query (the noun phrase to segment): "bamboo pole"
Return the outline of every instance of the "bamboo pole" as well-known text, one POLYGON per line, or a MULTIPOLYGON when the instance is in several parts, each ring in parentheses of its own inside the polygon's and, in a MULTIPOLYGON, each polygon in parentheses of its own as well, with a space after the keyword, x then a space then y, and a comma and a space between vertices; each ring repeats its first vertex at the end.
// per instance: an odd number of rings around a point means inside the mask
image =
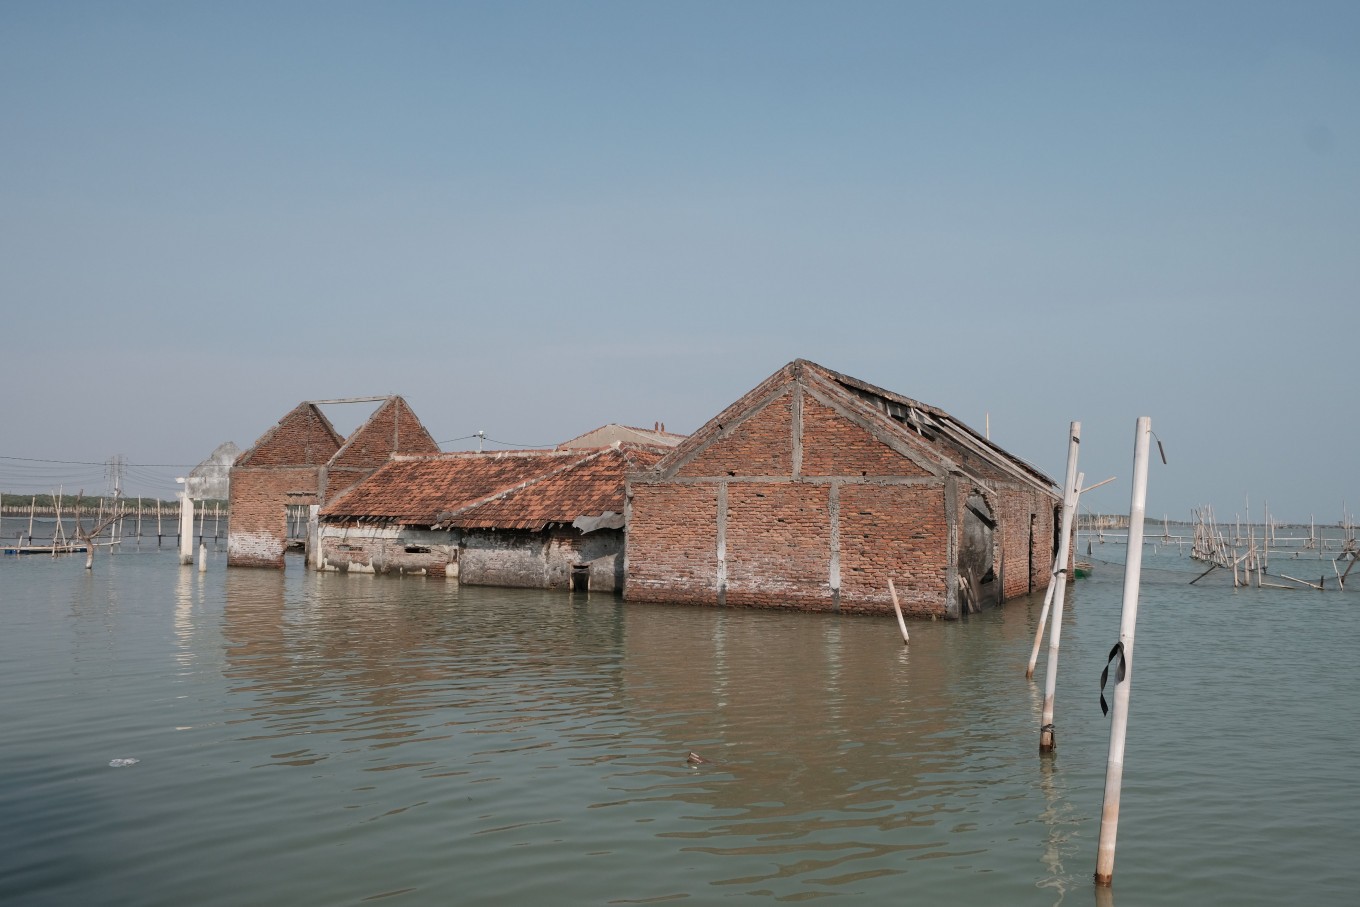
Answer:
POLYGON ((1067 566, 1069 556, 1071 525, 1078 498, 1079 479, 1077 469, 1081 423, 1074 420, 1070 425, 1068 458, 1065 479, 1057 564, 1053 581, 1056 585, 1053 601, 1045 691, 1040 730, 1040 752, 1049 752, 1055 747, 1054 709, 1063 606, 1065 597, 1067 566))
POLYGON ((1149 443, 1151 420, 1145 416, 1138 418, 1136 425, 1132 492, 1130 508, 1130 542, 1124 577, 1120 637, 1116 650, 1120 657, 1120 668, 1117 673, 1113 696, 1112 721, 1096 870, 1093 878, 1097 886, 1108 886, 1112 884, 1133 663, 1133 656, 1142 554, 1141 542, 1146 502, 1149 443), (1139 544, 1132 544, 1136 535, 1139 544))
POLYGON ((888 584, 896 615, 899 626, 903 639, 904 644, 909 644, 909 636, 908 629, 905 622, 904 617, 892 579, 889 578, 888 584))
POLYGON ((1289 580, 1320 591, 1324 591, 1324 587, 1322 584, 1323 580, 1321 577, 1318 585, 1286 574, 1280 574, 1281 578, 1289 580))

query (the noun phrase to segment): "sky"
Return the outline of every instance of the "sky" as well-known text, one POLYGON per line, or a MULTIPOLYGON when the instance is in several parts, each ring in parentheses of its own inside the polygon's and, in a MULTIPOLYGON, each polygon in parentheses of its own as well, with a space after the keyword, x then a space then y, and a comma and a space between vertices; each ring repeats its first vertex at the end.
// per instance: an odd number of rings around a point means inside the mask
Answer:
MULTIPOLYGON (((1360 507, 1360 307, 1360 5, 1352 2, 655 2, 6 2, 0 16, 0 491, 104 490, 110 457, 125 461, 125 493, 172 496, 174 479, 226 440, 247 448, 300 401, 401 393, 444 447, 548 446, 610 421, 690 433, 788 361, 801 357, 943 409, 1061 482, 1069 422, 1081 422, 1085 484, 1117 479, 1082 498, 1088 511, 1128 513, 1135 419, 1148 415, 1168 457, 1150 468, 1147 515, 1188 520, 1192 510, 1334 523, 1360 507)), ((352 404, 328 410, 346 431, 368 414, 352 404)))

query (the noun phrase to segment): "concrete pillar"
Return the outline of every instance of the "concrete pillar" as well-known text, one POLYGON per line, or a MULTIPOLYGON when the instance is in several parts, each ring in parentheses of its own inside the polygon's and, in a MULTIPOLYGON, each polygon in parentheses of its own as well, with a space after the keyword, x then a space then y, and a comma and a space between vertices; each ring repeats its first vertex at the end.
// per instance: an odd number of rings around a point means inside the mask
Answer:
POLYGON ((320 505, 314 504, 309 507, 305 562, 307 567, 313 570, 320 570, 322 557, 319 540, 319 513, 320 505))
POLYGON ((192 565, 194 561, 193 548, 194 504, 187 491, 177 493, 180 503, 179 544, 179 556, 181 565, 192 565))

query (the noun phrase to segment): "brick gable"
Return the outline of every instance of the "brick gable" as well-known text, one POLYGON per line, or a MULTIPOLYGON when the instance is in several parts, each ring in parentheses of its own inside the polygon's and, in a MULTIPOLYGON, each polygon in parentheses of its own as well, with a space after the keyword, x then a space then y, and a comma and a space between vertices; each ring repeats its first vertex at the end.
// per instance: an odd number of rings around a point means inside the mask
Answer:
POLYGON ((721 476, 791 476, 793 471, 792 436, 793 419, 792 406, 793 394, 787 389, 734 427, 721 427, 718 435, 698 455, 679 470, 677 475, 682 477, 721 476))

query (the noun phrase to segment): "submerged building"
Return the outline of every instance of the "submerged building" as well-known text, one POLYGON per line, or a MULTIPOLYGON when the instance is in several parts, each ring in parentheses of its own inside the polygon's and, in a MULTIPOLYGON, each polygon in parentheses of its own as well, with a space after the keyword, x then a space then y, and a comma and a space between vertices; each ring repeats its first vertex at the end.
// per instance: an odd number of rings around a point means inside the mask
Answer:
POLYGON ((396 457, 345 493, 328 502, 320 511, 318 569, 352 572, 439 575, 467 584, 618 592, 624 585, 624 498, 627 473, 653 465, 665 454, 662 448, 616 444, 604 448, 545 451, 468 452, 396 457))
POLYGON ((300 403, 235 460, 230 472, 228 566, 284 567, 285 550, 306 544, 313 509, 351 487, 399 453, 436 454, 440 448, 404 400, 398 396, 300 403), (328 403, 380 402, 378 408, 346 439, 339 434, 318 406, 328 403))
POLYGON ((940 410, 805 360, 794 360, 737 400, 653 465, 628 476, 625 595, 626 600, 868 612, 892 611, 888 582, 892 579, 905 611, 920 616, 952 617, 1044 587, 1055 555, 1060 496, 1053 480, 940 410))

